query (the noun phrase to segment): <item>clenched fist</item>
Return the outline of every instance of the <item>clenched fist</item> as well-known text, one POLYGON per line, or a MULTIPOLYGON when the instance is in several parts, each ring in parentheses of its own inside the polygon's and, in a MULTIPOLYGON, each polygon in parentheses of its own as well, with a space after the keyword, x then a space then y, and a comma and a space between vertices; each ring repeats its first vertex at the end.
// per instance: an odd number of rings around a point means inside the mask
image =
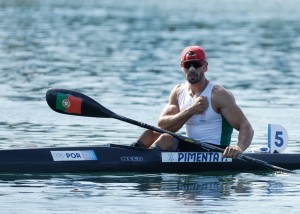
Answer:
POLYGON ((194 111, 194 114, 203 114, 205 112, 209 105, 208 102, 207 97, 203 96, 198 97, 194 98, 194 103, 192 107, 194 111))

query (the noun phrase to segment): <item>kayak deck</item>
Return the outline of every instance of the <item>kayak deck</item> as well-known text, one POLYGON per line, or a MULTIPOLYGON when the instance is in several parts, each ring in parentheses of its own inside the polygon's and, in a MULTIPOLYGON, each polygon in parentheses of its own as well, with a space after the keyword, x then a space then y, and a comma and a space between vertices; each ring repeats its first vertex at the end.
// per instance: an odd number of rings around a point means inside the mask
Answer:
MULTIPOLYGON (((6 150, 0 150, 0 173, 80 173, 103 172, 129 172, 180 173, 209 172, 212 171, 260 171, 266 170, 265 168, 257 164, 234 159, 227 158, 223 159, 221 153, 217 152, 181 152, 163 151, 148 149, 143 149, 119 145, 111 145, 109 146, 66 147, 58 148, 18 149, 6 150)), ((296 169, 300 169, 300 154, 289 154, 249 153, 245 153, 245 155, 261 160, 280 167, 292 170, 296 169)))

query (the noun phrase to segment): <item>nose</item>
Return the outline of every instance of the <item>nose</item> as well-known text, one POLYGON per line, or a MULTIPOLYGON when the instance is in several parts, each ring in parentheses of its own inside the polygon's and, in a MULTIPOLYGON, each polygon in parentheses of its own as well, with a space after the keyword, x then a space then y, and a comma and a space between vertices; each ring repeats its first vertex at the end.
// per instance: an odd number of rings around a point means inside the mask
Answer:
POLYGON ((194 66, 192 64, 191 67, 187 70, 189 70, 189 72, 195 71, 196 70, 194 66))

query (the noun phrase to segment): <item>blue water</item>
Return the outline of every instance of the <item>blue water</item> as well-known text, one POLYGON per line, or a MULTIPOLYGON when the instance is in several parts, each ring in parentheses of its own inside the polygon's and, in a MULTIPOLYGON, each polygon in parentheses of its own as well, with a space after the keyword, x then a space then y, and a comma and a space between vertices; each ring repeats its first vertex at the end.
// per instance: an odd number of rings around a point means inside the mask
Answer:
MULTIPOLYGON (((206 1, 160 1, 156 0, 142 1, 60 0, 22 0, 8 1, 0 0, 0 148, 30 148, 56 146, 105 145, 109 143, 131 144, 144 129, 112 119, 74 117, 53 112, 45 103, 45 92, 51 87, 73 89, 86 94, 115 112, 140 121, 155 125, 160 112, 167 102, 170 90, 177 84, 184 81, 179 65, 180 52, 184 46, 195 44, 202 45, 207 51, 209 67, 207 77, 212 81, 221 84, 232 92, 255 130, 252 146, 265 146, 267 142, 267 123, 282 124, 288 130, 289 144, 285 152, 298 153, 300 140, 300 71, 300 2, 296 0, 260 1, 256 0, 206 1)), ((226 174, 144 174, 28 175, 1 175, 0 180, 0 213, 73 213, 77 212, 140 213, 220 213, 249 212, 268 213, 297 212, 300 193, 300 175, 237 173, 226 174)), ((233 145, 237 140, 237 132, 233 132, 233 145)), ((184 134, 184 129, 179 132, 184 134)))

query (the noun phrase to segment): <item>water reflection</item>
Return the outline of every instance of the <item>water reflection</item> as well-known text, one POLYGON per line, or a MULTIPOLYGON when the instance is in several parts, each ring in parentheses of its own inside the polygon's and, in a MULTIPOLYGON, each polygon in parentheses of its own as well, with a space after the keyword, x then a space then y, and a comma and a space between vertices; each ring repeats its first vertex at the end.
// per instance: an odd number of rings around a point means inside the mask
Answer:
POLYGON ((0 185, 1 189, 0 194, 2 200, 10 202, 2 206, 8 211, 20 211, 9 198, 15 197, 22 198, 22 202, 26 206, 22 206, 22 210, 29 211, 30 207, 27 205, 33 202, 40 207, 43 207, 43 212, 50 213, 53 209, 52 202, 59 204, 59 209, 64 210, 68 213, 74 212, 75 206, 77 211, 90 211, 95 210, 108 212, 113 210, 117 212, 128 213, 139 213, 141 209, 146 213, 156 213, 157 209, 167 211, 171 208, 173 213, 182 213, 188 209, 191 213, 198 213, 206 210, 219 213, 228 212, 237 204, 241 205, 241 210, 255 206, 256 210, 263 212, 266 208, 275 204, 278 210, 285 210, 286 205, 291 209, 295 209, 296 198, 300 196, 299 174, 294 175, 270 174, 253 174, 249 173, 227 174, 138 174, 131 173, 104 174, 41 174, 37 175, 29 174, 8 174, 0 176, 0 185), (281 201, 283 197, 288 197, 292 199, 284 202, 281 201), (270 197, 271 195, 273 200, 264 200, 270 197), (264 201, 263 205, 259 202, 264 201))
MULTIPOLYGON (((24 175, 12 174, 1 175, 1 188, 13 187, 22 189, 26 188, 30 191, 35 192, 37 188, 42 189, 39 191, 43 192, 42 188, 50 189, 63 188, 66 190, 58 194, 67 194, 70 196, 74 193, 87 197, 93 196, 114 195, 117 193, 111 191, 120 191, 125 190, 129 191, 132 197, 138 197, 153 196, 181 198, 188 200, 197 200, 203 198, 212 198, 216 199, 230 197, 234 195, 253 196, 259 194, 289 194, 293 192, 296 194, 300 187, 297 183, 296 187, 293 181, 296 181, 297 175, 263 174, 253 174, 245 173, 233 175, 233 174, 213 176, 211 175, 198 175, 160 174, 130 174, 105 175, 99 174, 95 175, 85 174, 81 175, 65 174, 66 175, 58 174, 53 175, 41 174, 37 175, 27 174, 24 175), (293 191, 290 190, 293 186, 293 191)), ((53 197, 56 197, 54 192, 51 190, 53 197)))

